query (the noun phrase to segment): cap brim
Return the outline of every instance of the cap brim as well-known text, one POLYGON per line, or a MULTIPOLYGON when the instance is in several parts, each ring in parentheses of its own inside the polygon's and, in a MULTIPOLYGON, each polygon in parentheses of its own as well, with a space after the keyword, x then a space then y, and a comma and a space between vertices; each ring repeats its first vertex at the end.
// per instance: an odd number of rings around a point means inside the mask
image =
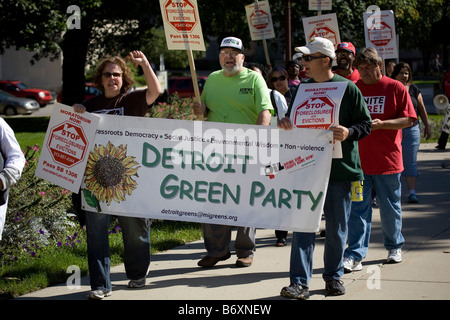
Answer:
POLYGON ((302 47, 295 47, 294 51, 295 50, 297 52, 298 52, 305 54, 311 54, 310 50, 309 48, 305 46, 300 46, 302 47))

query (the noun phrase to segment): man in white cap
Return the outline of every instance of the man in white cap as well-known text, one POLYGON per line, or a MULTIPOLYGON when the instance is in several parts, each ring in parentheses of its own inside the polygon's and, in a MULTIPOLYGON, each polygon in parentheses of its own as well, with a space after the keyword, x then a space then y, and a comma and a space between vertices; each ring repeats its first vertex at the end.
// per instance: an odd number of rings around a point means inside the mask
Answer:
MULTIPOLYGON (((233 37, 227 37, 222 40, 220 47, 219 61, 222 69, 211 73, 205 83, 201 97, 202 104, 194 106, 195 115, 203 115, 208 121, 246 124, 269 125, 273 110, 266 82, 260 74, 244 67, 244 49, 241 39, 233 37)), ((202 224, 205 247, 208 254, 198 262, 199 266, 207 268, 214 266, 218 262, 230 258, 230 247, 232 226, 224 225, 202 224)), ((241 267, 247 267, 252 264, 255 247, 255 228, 247 227, 238 227, 235 244, 235 249, 237 257, 236 266, 241 267)))
MULTIPOLYGON (((326 221, 326 232, 324 258, 324 272, 322 276, 326 283, 326 290, 329 295, 340 295, 346 293, 340 279, 344 272, 343 257, 347 235, 347 223, 351 208, 351 182, 364 179, 358 152, 358 141, 370 133, 371 119, 362 95, 354 83, 332 72, 332 62, 335 57, 334 45, 328 39, 316 38, 305 46, 295 48, 296 51, 303 53, 302 59, 306 70, 306 74, 310 79, 302 82, 299 87, 306 83, 339 82, 348 82, 340 107, 339 118, 339 125, 330 128, 333 132, 334 140, 341 141, 343 158, 333 158, 328 187, 324 207, 324 213, 326 221)), ((309 284, 313 271, 313 256, 316 233, 294 232, 292 241, 290 265, 290 286, 282 288, 281 295, 287 298, 300 299, 309 299, 309 284)), ((280 121, 279 127, 288 130, 293 129, 289 116, 294 103, 291 103, 286 117, 280 121)), ((291 101, 295 102, 295 96, 291 101)))

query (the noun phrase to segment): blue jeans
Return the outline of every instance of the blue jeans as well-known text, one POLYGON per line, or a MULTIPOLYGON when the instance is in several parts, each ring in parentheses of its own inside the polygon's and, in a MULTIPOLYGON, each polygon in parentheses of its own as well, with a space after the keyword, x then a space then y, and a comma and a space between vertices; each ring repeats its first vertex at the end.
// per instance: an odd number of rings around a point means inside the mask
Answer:
MULTIPOLYGON (((351 182, 342 182, 330 181, 328 187, 324 207, 324 212, 326 223, 326 232, 324 252, 324 272, 322 276, 325 281, 334 280, 339 280, 344 273, 343 262, 343 257, 347 236, 347 224, 351 208, 351 182)), ((313 256, 316 234, 314 233, 294 232, 291 249, 290 268, 290 279, 291 283, 297 283, 304 286, 308 286, 313 273, 313 256)))
MULTIPOLYGON (((112 291, 110 276, 110 260, 109 231, 111 215, 92 212, 86 212, 87 246, 91 290, 97 290, 112 291)), ((150 228, 151 220, 147 219, 121 216, 118 216, 119 224, 122 231, 124 246, 124 263, 127 277, 132 280, 137 280, 146 277, 150 263, 150 228)))
POLYGON ((382 228, 384 240, 384 245, 387 250, 402 248, 404 240, 401 230, 402 226, 401 205, 401 191, 400 172, 399 174, 381 175, 369 175, 365 174, 363 189, 363 202, 353 202, 350 218, 348 224, 348 246, 345 252, 345 256, 353 258, 356 261, 362 261, 367 255, 370 239, 372 216, 372 188, 376 188, 376 194, 379 205, 382 228))
POLYGON ((419 124, 414 126, 402 129, 402 150, 404 169, 401 176, 412 177, 418 177, 417 160, 417 154, 419 149, 421 136, 419 124))

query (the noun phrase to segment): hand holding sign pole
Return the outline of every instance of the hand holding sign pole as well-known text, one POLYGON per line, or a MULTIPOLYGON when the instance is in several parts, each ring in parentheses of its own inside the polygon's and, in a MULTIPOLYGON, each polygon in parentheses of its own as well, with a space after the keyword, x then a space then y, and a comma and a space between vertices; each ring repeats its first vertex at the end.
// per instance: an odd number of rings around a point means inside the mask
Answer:
POLYGON ((169 50, 186 50, 188 57, 195 95, 197 102, 201 103, 196 73, 192 50, 205 51, 205 48, 199 16, 197 2, 196 0, 160 0, 160 6, 163 19, 167 45, 169 50))

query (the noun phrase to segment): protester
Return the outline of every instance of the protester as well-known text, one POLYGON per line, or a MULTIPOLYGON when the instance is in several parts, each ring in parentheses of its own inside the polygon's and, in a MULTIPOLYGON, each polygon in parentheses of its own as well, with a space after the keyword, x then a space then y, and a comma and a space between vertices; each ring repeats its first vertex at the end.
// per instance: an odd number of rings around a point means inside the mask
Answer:
POLYGON ((0 149, 1 153, 0 160, 0 231, 0 240, 1 240, 6 218, 6 214, 7 210, 9 189, 11 186, 15 185, 21 176, 25 161, 24 155, 12 129, 4 119, 0 117, 0 149))
MULTIPOLYGON (((288 74, 288 87, 290 90, 293 95, 301 81, 300 75, 300 71, 302 67, 301 63, 296 60, 291 60, 286 63, 286 74, 288 74)), ((280 68, 282 67, 277 67, 280 68)))
POLYGON ((336 60, 338 69, 334 72, 341 76, 354 82, 360 79, 359 71, 354 67, 355 55, 355 49, 354 45, 350 42, 342 42, 337 45, 336 54, 336 60))
MULTIPOLYGON (((336 141, 341 141, 343 158, 332 158, 332 163, 329 182, 324 205, 324 212, 326 223, 326 232, 324 258, 324 271, 322 276, 326 283, 326 290, 329 295, 341 295, 345 293, 345 289, 340 279, 344 272, 343 263, 343 257, 347 236, 347 222, 351 207, 351 185, 352 181, 362 180, 363 175, 358 154, 358 141, 370 133, 370 117, 361 94, 354 83, 332 72, 332 62, 335 57, 335 51, 334 46, 330 40, 318 37, 305 46, 294 49, 303 53, 302 59, 306 69, 306 75, 312 79, 302 82, 300 86, 304 83, 346 82, 347 86, 340 106, 339 119, 339 124, 330 128, 336 141)), ((286 298, 303 299, 309 299, 309 283, 313 273, 313 256, 316 233, 294 232, 292 242, 290 264, 290 286, 282 288, 281 295, 286 298)), ((279 127, 286 130, 292 129, 291 120, 287 117, 280 122, 279 127)), ((288 114, 292 111, 289 109, 288 114)))
POLYGON ((292 60, 296 62, 300 65, 299 77, 301 81, 307 80, 309 77, 306 76, 306 71, 302 63, 302 53, 301 53, 298 52, 293 55, 292 60))
POLYGON ((385 70, 386 76, 391 77, 392 77, 392 73, 394 69, 395 65, 396 65, 394 60, 387 60, 385 63, 385 70))
MULTIPOLYGON (((124 60, 119 57, 106 58, 99 65, 94 76, 94 81, 97 87, 102 91, 102 95, 93 98, 73 106, 75 112, 82 113, 86 111, 95 113, 112 114, 122 116, 145 116, 149 109, 149 105, 153 104, 161 92, 160 84, 145 55, 140 51, 130 52, 131 60, 142 68, 148 89, 129 92, 134 82, 130 69, 126 64, 124 60)), ((88 256, 88 260, 91 290, 88 297, 92 299, 101 299, 112 294, 110 274, 110 252, 108 231, 110 223, 110 215, 86 211, 86 221, 88 256)), ((146 277, 150 263, 150 228, 151 220, 126 216, 119 216, 118 220, 123 234, 124 250, 124 261, 126 273, 129 280, 128 287, 137 288, 145 286, 146 277)))
MULTIPOLYGON (((220 47, 219 61, 222 69, 211 73, 205 83, 201 97, 202 103, 194 105, 194 113, 206 117, 207 121, 246 124, 269 125, 271 116, 273 111, 266 83, 261 75, 242 66, 245 60, 243 43, 240 39, 233 37, 227 37, 222 40, 220 47)), ((214 266, 218 262, 231 258, 230 247, 232 226, 209 224, 202 224, 205 247, 208 254, 198 262, 199 266, 207 268, 214 266)), ((238 227, 235 244, 235 248, 237 257, 236 266, 241 267, 251 266, 255 248, 255 228, 249 227, 238 227)))
POLYGON ((359 141, 359 150, 364 177, 363 202, 352 202, 352 209, 348 225, 348 246, 345 252, 344 264, 346 272, 361 270, 361 261, 366 257, 369 245, 372 213, 371 197, 372 187, 376 188, 384 239, 384 246, 389 252, 387 259, 388 263, 402 261, 401 249, 404 243, 404 239, 401 230, 402 225, 401 206, 401 190, 400 175, 403 170, 402 151, 401 143, 402 137, 401 129, 411 126, 417 118, 409 95, 404 85, 382 74, 382 59, 374 48, 363 48, 356 57, 356 66, 360 72, 361 78, 356 84, 363 94, 372 118, 372 131, 370 135, 359 141))
MULTIPOLYGON (((404 170, 401 175, 405 177, 408 190, 408 203, 418 203, 418 199, 416 193, 416 185, 418 173, 417 164, 417 154, 419 149, 421 138, 420 128, 418 119, 413 123, 413 126, 402 129, 402 150, 404 170)), ((428 140, 431 136, 431 129, 428 118, 422 95, 418 87, 412 83, 412 71, 408 63, 401 62, 396 65, 391 76, 393 78, 401 82, 405 86, 408 91, 416 113, 420 118, 424 125, 424 138, 428 140)))

